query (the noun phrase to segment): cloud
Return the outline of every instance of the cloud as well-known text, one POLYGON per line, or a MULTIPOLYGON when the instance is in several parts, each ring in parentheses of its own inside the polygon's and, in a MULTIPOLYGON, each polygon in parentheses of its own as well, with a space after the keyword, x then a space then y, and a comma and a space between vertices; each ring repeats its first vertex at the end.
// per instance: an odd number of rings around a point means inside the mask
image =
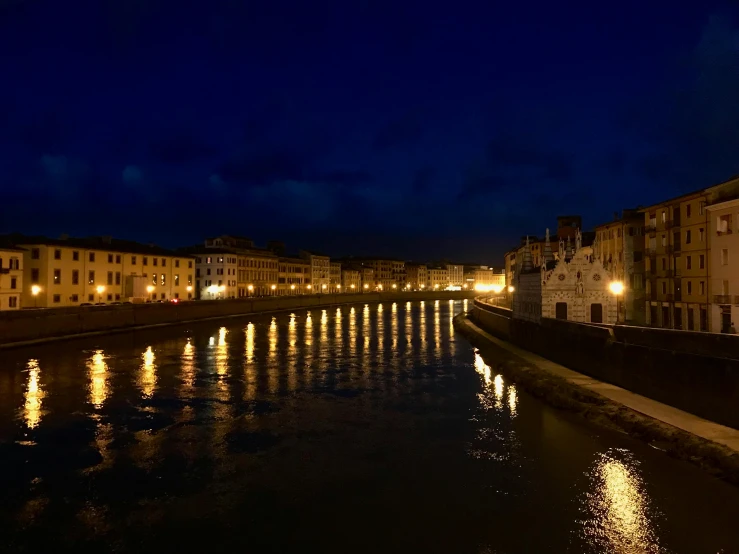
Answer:
POLYGON ((122 180, 124 184, 131 186, 137 186, 142 183, 143 178, 143 174, 141 170, 138 166, 133 165, 129 165, 124 168, 122 175, 122 180))
POLYGON ((681 189, 689 189, 717 182, 739 172, 739 56, 739 29, 726 18, 714 15, 704 27, 701 38, 691 58, 691 72, 687 80, 683 74, 642 104, 634 107, 630 128, 647 147, 649 152, 636 163, 638 173, 651 181, 666 183, 681 189))
POLYGON ((494 137, 488 144, 483 158, 472 163, 464 171, 462 189, 458 196, 460 200, 503 190, 517 191, 568 183, 574 178, 574 163, 571 156, 554 149, 541 147, 531 139, 509 134, 494 137))
POLYGON ((375 151, 383 151, 400 146, 413 144, 419 141, 423 133, 420 121, 420 114, 414 113, 409 113, 390 122, 381 129, 376 135, 372 146, 375 151))
POLYGON ((158 161, 167 164, 180 164, 193 162, 213 157, 216 153, 216 149, 207 142, 201 139, 197 138, 192 134, 187 132, 177 132, 153 142, 150 146, 150 153, 153 158, 158 161))

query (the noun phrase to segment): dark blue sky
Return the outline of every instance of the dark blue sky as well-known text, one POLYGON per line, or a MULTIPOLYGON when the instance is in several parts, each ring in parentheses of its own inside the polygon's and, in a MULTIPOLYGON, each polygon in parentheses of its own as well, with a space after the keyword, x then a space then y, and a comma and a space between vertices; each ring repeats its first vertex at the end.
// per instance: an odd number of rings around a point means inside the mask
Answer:
POLYGON ((272 237, 337 255, 383 253, 410 258, 443 257, 499 263, 502 253, 525 233, 540 233, 561 213, 582 213, 587 228, 610 218, 614 210, 648 203, 722 180, 739 171, 739 20, 731 3, 646 1, 617 3, 532 1, 526 2, 304 1, 181 0, 0 0, 0 232, 109 234, 173 246, 201 241, 206 234, 239 233, 263 242, 272 237))

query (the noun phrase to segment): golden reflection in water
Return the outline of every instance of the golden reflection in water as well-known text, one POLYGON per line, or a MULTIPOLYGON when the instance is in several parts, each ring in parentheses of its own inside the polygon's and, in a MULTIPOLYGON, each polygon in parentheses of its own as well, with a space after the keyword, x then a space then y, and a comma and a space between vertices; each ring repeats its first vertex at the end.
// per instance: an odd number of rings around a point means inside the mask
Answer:
POLYGON ((288 327, 288 350, 287 354, 288 358, 288 390, 295 390, 297 377, 296 373, 297 367, 297 349, 296 345, 297 341, 297 328, 296 317, 294 313, 291 312, 288 327))
POLYGON ((362 333, 364 338, 363 351, 364 356, 366 357, 370 344, 371 329, 370 316, 370 312, 369 305, 365 303, 363 310, 363 326, 362 333))
POLYGON ((468 299, 464 299, 463 302, 463 311, 466 312, 467 312, 468 308, 468 299))
POLYGON ((378 343, 376 354, 377 358, 381 356, 384 349, 385 333, 384 321, 383 310, 383 305, 380 303, 377 310, 377 330, 376 332, 378 343))
POLYGON ((228 358, 226 338, 228 331, 224 326, 219 329, 218 342, 215 353, 216 371, 219 376, 223 376, 227 374, 228 364, 228 358))
POLYGON ((517 395, 517 391, 515 385, 512 384, 508 386, 508 402, 510 410, 511 415, 515 417, 517 414, 517 404, 518 400, 517 395))
POLYGON ((427 334, 426 318, 425 301, 421 301, 419 314, 420 320, 419 324, 420 330, 420 338, 421 338, 419 346, 418 356, 420 364, 425 364, 427 361, 427 354, 426 350, 427 334))
POLYGON ((256 397, 257 391, 256 372, 254 364, 255 338, 255 327, 253 323, 249 322, 246 327, 245 332, 246 343, 245 348, 245 371, 244 400, 252 400, 256 397))
POLYGON ((334 347, 338 356, 343 345, 342 322, 342 312, 340 307, 336 309, 335 320, 335 324, 334 331, 335 343, 334 347))
POLYGON ((357 331, 357 319, 358 315, 354 307, 351 307, 350 311, 349 336, 350 355, 353 359, 356 355, 357 347, 357 343, 359 339, 359 335, 357 331))
POLYGON ((89 402, 96 408, 101 408, 107 398, 108 392, 108 369, 104 355, 103 350, 97 350, 90 358, 87 362, 87 366, 89 379, 89 402))
POLYGON ((486 364, 479 353, 480 352, 475 352, 474 366, 477 373, 480 374, 483 379, 486 386, 490 385, 492 381, 492 374, 490 366, 486 364))
MULTIPOLYGON (((406 341, 407 346, 412 344, 413 322, 412 313, 411 302, 406 303, 405 320, 405 324, 404 329, 406 341)), ((412 357, 408 355, 408 363, 412 365, 412 357)))
POLYGON ((398 343, 397 338, 398 324, 397 307, 397 303, 394 302, 392 305, 391 313, 391 334, 392 346, 393 350, 397 349, 397 345, 398 343))
POLYGON ((306 317, 304 332, 304 362, 303 366, 306 371, 309 371, 312 364, 313 356, 313 322, 310 311, 308 311, 306 317))
POLYGON ((615 458, 611 453, 603 453, 597 461, 591 476, 593 489, 587 494, 587 503, 593 518, 585 523, 585 533, 589 541, 603 544, 607 551, 619 554, 629 554, 634 552, 657 553, 661 552, 648 511, 648 500, 643 484, 636 468, 615 458))
POLYGON ((181 354, 181 365, 182 375, 181 380, 183 392, 186 396, 190 396, 195 383, 195 363, 194 365, 195 356, 194 347, 189 338, 181 354))
POLYGON ((441 355, 441 333, 440 310, 440 303, 436 299, 434 307, 434 341, 435 345, 434 352, 436 357, 439 358, 441 355))
POLYGON ((503 396, 504 390, 503 392, 504 385, 502 375, 498 374, 493 379, 494 390, 496 401, 495 405, 496 409, 502 408, 502 404, 503 396))
POLYGON ((39 424, 42 417, 41 409, 43 399, 45 394, 40 384, 40 368, 37 359, 29 359, 27 363, 28 378, 24 398, 24 419, 26 424, 29 429, 33 429, 39 424))
POLYGON ((245 330, 246 340, 245 352, 246 358, 246 363, 251 364, 254 359, 255 339, 254 335, 255 333, 255 329, 254 324, 250 322, 247 325, 245 330))
POLYGON ((320 343, 320 347, 324 348, 328 340, 328 330, 327 325, 328 319, 327 310, 323 309, 320 321, 320 333, 319 337, 320 343))
POLYGON ((139 386, 145 398, 151 398, 156 388, 157 377, 156 373, 155 356, 151 346, 149 346, 142 355, 142 363, 139 374, 139 386))
POLYGON ((269 362, 267 369, 267 385, 268 389, 271 393, 275 393, 278 389, 279 383, 279 375, 275 363, 277 356, 278 330, 276 319, 276 317, 272 317, 268 332, 269 350, 268 354, 269 362))
POLYGON ((276 356, 277 344, 277 327, 276 318, 272 317, 270 325, 268 334, 269 346, 269 358, 273 360, 276 356))

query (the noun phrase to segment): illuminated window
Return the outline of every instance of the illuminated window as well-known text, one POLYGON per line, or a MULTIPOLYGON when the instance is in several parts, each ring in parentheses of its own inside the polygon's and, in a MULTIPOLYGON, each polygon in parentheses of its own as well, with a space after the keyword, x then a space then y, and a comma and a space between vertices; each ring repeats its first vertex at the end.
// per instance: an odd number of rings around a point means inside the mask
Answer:
POLYGON ((93 285, 95 281, 95 272, 94 270, 88 272, 88 284, 93 285))
POLYGON ((704 295, 705 293, 705 285, 704 281, 700 281, 699 284, 699 293, 700 295, 704 295))
POLYGON ((59 269, 54 269, 53 272, 53 280, 54 284, 61 284, 61 270, 59 269))

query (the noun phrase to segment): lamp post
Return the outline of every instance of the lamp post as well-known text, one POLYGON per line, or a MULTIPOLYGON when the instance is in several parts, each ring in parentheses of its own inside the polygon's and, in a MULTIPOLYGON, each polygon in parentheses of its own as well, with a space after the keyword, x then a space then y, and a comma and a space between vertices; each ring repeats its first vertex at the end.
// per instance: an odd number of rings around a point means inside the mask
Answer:
POLYGON ((102 302, 101 298, 104 291, 105 291, 105 287, 102 285, 98 285, 96 288, 97 294, 98 292, 98 298, 99 302, 97 303, 101 303, 102 302))
POLYGON ((306 287, 308 291, 311 291, 312 287, 312 285, 311 284, 307 284, 306 287))
POLYGON ((290 288, 291 288, 292 293, 293 295, 295 290, 295 286, 293 283, 290 288))
POLYGON ((617 311, 616 324, 620 324, 620 300, 624 292, 624 286, 623 282, 619 281, 612 281, 609 285, 609 289, 611 293, 615 295, 617 302, 617 311))
POLYGON ((363 287, 365 291, 367 291, 369 287, 369 284, 365 283, 363 287))
POLYGON ((339 284, 337 284, 337 292, 341 292, 341 285, 339 284))
POLYGON ((271 288, 272 293, 273 297, 275 295, 276 285, 274 284, 272 284, 270 288, 271 288))
POLYGON ((248 296, 250 296, 253 292, 254 288, 251 284, 247 286, 248 296))
POLYGON ((146 287, 147 292, 150 296, 150 299, 152 299, 151 296, 154 290, 154 286, 150 285, 146 287))
POLYGON ((186 288, 186 289, 188 293, 188 299, 189 301, 192 297, 192 295, 193 287, 190 285, 188 285, 186 288))
POLYGON ((41 287, 37 285, 33 285, 31 288, 31 292, 34 298, 34 308, 38 307, 37 306, 37 297, 41 290, 41 287))

